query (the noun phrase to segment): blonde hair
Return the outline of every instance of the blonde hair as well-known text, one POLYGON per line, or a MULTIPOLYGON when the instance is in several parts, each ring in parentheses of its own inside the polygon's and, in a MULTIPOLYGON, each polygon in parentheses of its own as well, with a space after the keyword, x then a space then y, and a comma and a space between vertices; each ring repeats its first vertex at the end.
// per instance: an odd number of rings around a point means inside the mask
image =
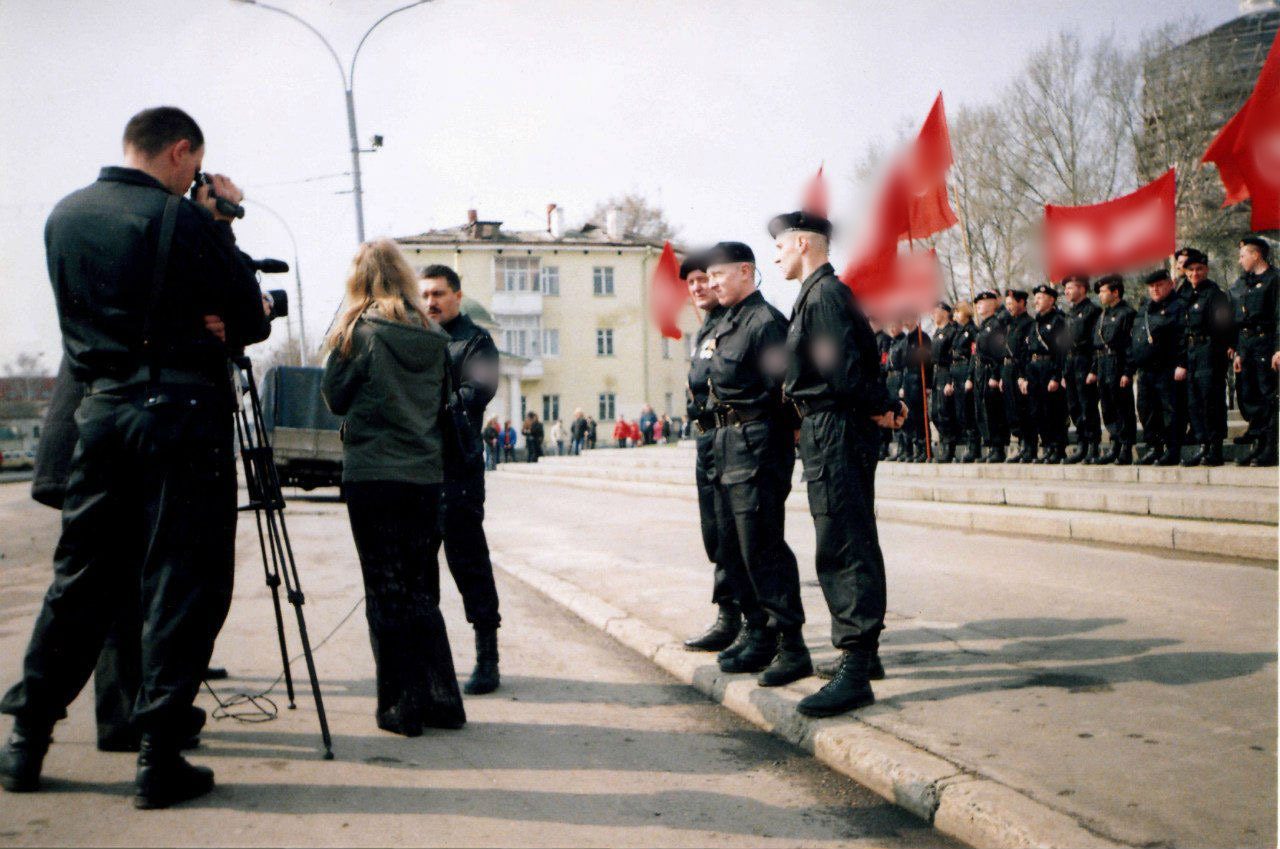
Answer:
POLYGON ((353 259, 350 274, 347 279, 345 296, 336 321, 325 341, 325 349, 337 351, 343 357, 350 356, 355 324, 363 314, 373 308, 384 318, 405 323, 418 323, 427 327, 431 323, 418 286, 416 275, 393 240, 384 239, 361 243, 353 259))
POLYGON ((972 305, 967 302, 962 302, 955 305, 955 313, 960 316, 963 316, 969 319, 973 319, 974 310, 972 305))

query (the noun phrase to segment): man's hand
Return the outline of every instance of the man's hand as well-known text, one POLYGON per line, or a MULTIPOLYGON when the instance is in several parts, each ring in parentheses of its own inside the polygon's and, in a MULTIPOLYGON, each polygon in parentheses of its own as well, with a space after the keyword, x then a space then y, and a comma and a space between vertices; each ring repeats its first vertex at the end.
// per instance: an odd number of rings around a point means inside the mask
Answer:
POLYGON ((1021 394, 1026 395, 1028 394, 1029 386, 1028 380, 1025 378, 1018 378, 1017 381, 1018 388, 1021 394))
POLYGON ((205 329, 214 335, 221 341, 225 343, 226 339, 226 329, 225 324, 220 316, 214 315, 206 315, 203 317, 205 329))
POLYGON ((1237 354, 1233 360, 1233 372, 1239 374, 1242 370, 1242 358, 1237 354))
POLYGON ((949 382, 944 386, 944 396, 950 397, 954 395, 954 384, 949 382))
POLYGON ((1119 386, 1122 388, 1128 388, 1131 382, 1130 377, 1126 375, 1121 375, 1119 382, 1119 386))
POLYGON ((967 379, 965 382, 964 387, 966 391, 973 391, 974 387, 973 381, 967 379))
POLYGON ((1059 381, 1055 380, 1051 380, 1047 386, 1047 391, 1052 393, 1058 391, 1060 387, 1059 381))
POLYGON ((1002 382, 996 379, 992 378, 988 380, 988 387, 992 389, 1002 389, 1002 382))
POLYGON ((1187 369, 1181 366, 1175 367, 1174 376, 1174 380, 1180 382, 1185 381, 1187 374, 1187 369))
POLYGON ((1089 373, 1086 377, 1086 385, 1093 385, 1097 383, 1097 377, 1096 373, 1089 373))
POLYGON ((794 445, 797 446, 799 445, 801 431, 798 428, 793 431, 794 445))
POLYGON ((1280 371, 1280 352, 1276 352, 1273 356, 1271 360, 1271 366, 1273 370, 1280 371))
POLYGON ((226 175, 214 174, 210 176, 211 184, 200 185, 196 195, 197 202, 209 209, 216 220, 229 222, 235 220, 230 216, 223 215, 217 208, 216 198, 220 198, 235 204, 240 204, 244 197, 243 193, 226 175))

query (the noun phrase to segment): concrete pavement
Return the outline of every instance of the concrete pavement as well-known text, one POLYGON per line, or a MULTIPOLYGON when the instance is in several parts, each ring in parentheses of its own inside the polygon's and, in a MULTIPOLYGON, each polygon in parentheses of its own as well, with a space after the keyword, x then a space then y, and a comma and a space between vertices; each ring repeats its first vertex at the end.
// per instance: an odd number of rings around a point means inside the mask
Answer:
MULTIPOLYGON (((359 571, 342 505, 318 499, 290 503, 289 521, 307 595, 308 622, 315 644, 339 627, 316 654, 335 740, 336 762, 319 759, 316 720, 299 662, 299 709, 286 711, 280 687, 272 695, 282 709, 277 720, 263 724, 212 721, 193 760, 215 767, 219 787, 212 796, 169 811, 135 812, 129 804, 132 756, 98 753, 93 746, 92 707, 88 692, 74 704, 47 761, 48 792, 22 796, 0 793, 0 845, 199 845, 864 846, 953 846, 924 823, 709 702, 513 580, 498 576, 503 603, 503 689, 490 696, 466 699, 467 728, 406 740, 374 728, 372 663, 362 610, 340 625, 361 596, 359 571)), ((29 502, 25 484, 0 487, 0 683, 11 683, 47 578, 58 514, 29 502)), ((263 689, 280 673, 273 621, 248 523, 242 524, 236 600, 214 657, 235 676, 217 687, 222 694, 263 689)), ((446 577, 445 608, 459 672, 469 671, 473 651, 455 591, 446 577)), ((199 704, 212 709, 212 699, 203 692, 199 704)))
MULTIPOLYGON (((882 522, 891 611, 882 649, 890 678, 876 687, 882 701, 855 719, 1074 820, 1094 836, 1135 845, 1275 845, 1276 833, 1276 572, 1190 556, 1114 546, 1019 538, 1011 520, 1009 536, 882 522)), ((498 562, 537 570, 590 593, 644 626, 675 636, 695 633, 709 621, 710 568, 704 561, 692 501, 635 495, 606 480, 591 490, 501 471, 490 476, 489 535, 498 562)), ((813 527, 791 511, 787 536, 801 561, 810 647, 829 647, 826 612, 813 572, 813 527)), ((797 687, 807 693, 820 684, 810 679, 797 687)))

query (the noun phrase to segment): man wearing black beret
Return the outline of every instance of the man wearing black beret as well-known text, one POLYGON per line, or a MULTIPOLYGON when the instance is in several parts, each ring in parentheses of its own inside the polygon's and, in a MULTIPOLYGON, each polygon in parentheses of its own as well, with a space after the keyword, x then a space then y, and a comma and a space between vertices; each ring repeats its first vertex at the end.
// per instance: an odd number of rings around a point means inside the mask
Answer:
POLYGON ((1209 277, 1208 256, 1198 249, 1186 248, 1184 256, 1183 271, 1187 282, 1178 294, 1184 301, 1183 358, 1175 371, 1175 380, 1185 386, 1187 397, 1187 411, 1192 437, 1199 446, 1198 450, 1183 462, 1183 466, 1221 466, 1223 462, 1222 446, 1227 434, 1226 379, 1229 351, 1237 346, 1232 305, 1226 293, 1209 277))
POLYGON ((777 241, 777 263, 788 280, 802 280, 787 336, 788 362, 783 390, 800 416, 799 446, 816 534, 816 570, 831 617, 833 643, 843 654, 830 682, 798 704, 800 714, 817 717, 832 716, 875 703, 870 681, 884 675, 878 659, 879 635, 883 629, 886 604, 884 565, 874 513, 874 483, 881 427, 901 427, 907 408, 889 397, 881 378, 877 345, 869 323, 828 261, 829 221, 802 212, 777 216, 768 228, 777 241))
POLYGON ((724 312, 694 355, 708 361, 708 405, 714 416, 712 479, 715 489, 720 564, 733 586, 746 624, 734 642, 717 656, 721 670, 728 673, 757 672, 761 686, 780 686, 812 674, 812 662, 801 631, 804 620, 796 558, 785 540, 785 500, 790 491, 795 452, 791 423, 783 408, 782 383, 786 370, 786 319, 757 291, 754 255, 746 244, 722 241, 709 250, 706 262, 712 290, 724 312))
POLYGON ((1034 321, 1027 311, 1027 294, 1024 290, 1011 288, 1006 291, 1004 303, 1006 313, 1003 323, 1005 328, 1003 357, 1000 379, 1000 387, 1004 395, 1006 419, 1012 435, 1019 440, 1019 452, 1008 459, 1009 463, 1031 463, 1035 460, 1036 448, 1035 436, 1030 420, 1030 406, 1028 396, 1019 391, 1018 380, 1026 366, 1028 336, 1034 321))
POLYGON ((975 296, 976 325, 975 352, 971 367, 971 381, 965 385, 973 391, 979 432, 987 451, 978 461, 984 463, 1005 463, 1010 436, 1001 384, 1002 369, 1007 350, 1007 324, 998 316, 999 294, 992 290, 984 290, 975 296))
POLYGON ((1276 359, 1280 318, 1277 295, 1280 288, 1280 276, 1271 262, 1271 250, 1268 241, 1256 236, 1248 236, 1239 241, 1239 262, 1242 273, 1231 289, 1239 338, 1233 364, 1236 375, 1237 395, 1241 413, 1249 423, 1246 435, 1255 444, 1253 449, 1237 458, 1237 465, 1275 466, 1277 459, 1277 436, 1276 417, 1277 383, 1276 359))
POLYGON ((1068 464, 1083 463, 1091 465, 1098 462, 1101 437, 1101 423, 1099 413, 1099 397, 1096 384, 1088 381, 1094 353, 1093 344, 1095 327, 1102 310, 1088 297, 1090 278, 1081 274, 1073 274, 1064 278, 1064 293, 1068 302, 1064 312, 1066 319, 1070 343, 1066 358, 1064 377, 1068 409, 1076 430, 1077 450, 1065 459, 1068 464))
POLYGON ((1027 351, 1018 379, 1018 391, 1027 398, 1029 415, 1024 426, 1024 443, 1029 449, 1034 463, 1057 464, 1063 462, 1067 436, 1067 402, 1063 382, 1069 338, 1065 316, 1056 306, 1058 292, 1052 285, 1038 285, 1033 292, 1036 311, 1027 336, 1027 351), (1044 447, 1043 456, 1035 457, 1037 440, 1044 447))
POLYGON ((1145 279, 1149 299, 1140 308, 1132 330, 1131 357, 1137 372, 1137 410, 1147 450, 1137 459, 1139 465, 1173 466, 1179 463, 1185 427, 1185 394, 1173 375, 1183 356, 1183 301, 1174 290, 1174 283, 1167 269, 1162 268, 1148 274, 1145 279))

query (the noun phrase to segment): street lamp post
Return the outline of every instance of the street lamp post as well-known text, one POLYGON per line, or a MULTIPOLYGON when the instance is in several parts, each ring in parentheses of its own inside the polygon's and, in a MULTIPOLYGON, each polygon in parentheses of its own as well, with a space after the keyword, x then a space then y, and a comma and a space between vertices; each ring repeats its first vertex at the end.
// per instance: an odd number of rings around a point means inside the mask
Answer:
POLYGON ((257 0, 233 0, 246 5, 250 5, 285 15, 305 27, 320 39, 332 57, 339 71, 344 90, 352 165, 353 191, 358 241, 362 244, 365 240, 360 159, 361 152, 370 152, 380 146, 380 141, 375 141, 374 147, 364 150, 359 146, 354 98, 354 71, 360 51, 370 34, 384 21, 396 14, 427 3, 431 0, 420 0, 389 11, 372 24, 361 37, 353 54, 349 66, 345 69, 335 49, 319 30, 298 15, 285 9, 257 0))
POLYGON ((308 351, 305 332, 305 314, 303 306, 303 291, 301 281, 299 252, 296 237, 286 220, 275 210, 260 201, 245 197, 244 202, 259 207, 270 214, 282 225, 290 239, 293 250, 293 268, 295 275, 295 291, 297 320, 299 329, 300 365, 308 365, 308 351))

